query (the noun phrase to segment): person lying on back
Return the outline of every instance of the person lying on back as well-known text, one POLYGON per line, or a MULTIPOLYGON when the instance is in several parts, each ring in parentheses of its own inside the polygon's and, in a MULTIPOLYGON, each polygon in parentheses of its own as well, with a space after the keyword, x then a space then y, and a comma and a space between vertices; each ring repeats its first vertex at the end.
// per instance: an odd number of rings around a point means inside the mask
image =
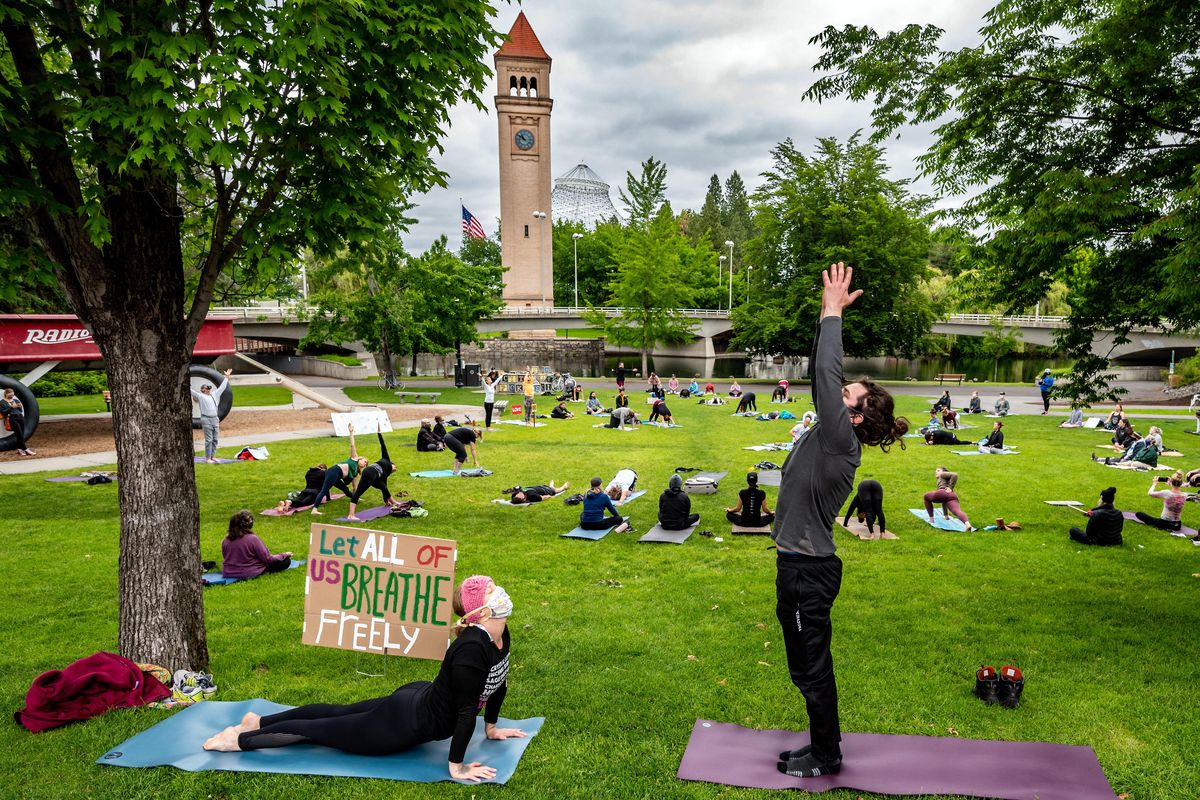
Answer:
POLYGON ((510 490, 504 490, 511 495, 510 502, 514 505, 528 504, 542 502, 547 498, 556 496, 562 493, 569 487, 569 483, 564 482, 561 486, 556 487, 551 480, 548 484, 522 487, 514 487, 510 490))

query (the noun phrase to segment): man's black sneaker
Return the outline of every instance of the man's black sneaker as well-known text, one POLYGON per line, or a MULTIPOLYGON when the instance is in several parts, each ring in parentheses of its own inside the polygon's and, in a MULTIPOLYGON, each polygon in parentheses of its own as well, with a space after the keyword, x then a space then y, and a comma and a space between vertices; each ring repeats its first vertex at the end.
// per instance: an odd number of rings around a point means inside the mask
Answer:
POLYGON ((818 761, 810 752, 800 757, 777 762, 777 768, 781 773, 800 778, 809 778, 837 774, 840 770, 843 760, 839 757, 832 762, 826 763, 818 761))
POLYGON ((1016 709, 1019 705, 1024 685, 1023 676, 1018 667, 1007 665, 1000 669, 998 693, 999 702, 1004 708, 1016 709))
POLYGON ((998 700, 999 679, 995 670, 992 666, 984 665, 977 672, 977 676, 973 692, 975 696, 988 705, 995 704, 998 700))

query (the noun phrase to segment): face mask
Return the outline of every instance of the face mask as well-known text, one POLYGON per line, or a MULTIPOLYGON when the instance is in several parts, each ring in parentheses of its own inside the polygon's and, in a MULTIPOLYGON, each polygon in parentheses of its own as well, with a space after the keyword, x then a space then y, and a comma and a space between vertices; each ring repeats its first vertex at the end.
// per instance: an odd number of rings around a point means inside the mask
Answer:
POLYGON ((513 605, 511 599, 506 591, 501 586, 496 586, 492 593, 491 597, 487 603, 487 607, 491 610, 493 618, 506 618, 510 616, 513 609, 513 605))

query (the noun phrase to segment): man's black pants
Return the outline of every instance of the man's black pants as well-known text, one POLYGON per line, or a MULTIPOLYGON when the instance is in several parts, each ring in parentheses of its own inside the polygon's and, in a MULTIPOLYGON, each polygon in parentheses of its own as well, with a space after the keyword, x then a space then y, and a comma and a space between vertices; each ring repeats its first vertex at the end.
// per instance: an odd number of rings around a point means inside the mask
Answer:
POLYGON ((840 589, 843 562, 836 556, 816 557, 780 553, 777 557, 777 616, 781 625, 791 679, 804 696, 808 713, 813 756, 822 763, 831 763, 841 757, 837 691, 830 645, 832 633, 830 611, 840 589))

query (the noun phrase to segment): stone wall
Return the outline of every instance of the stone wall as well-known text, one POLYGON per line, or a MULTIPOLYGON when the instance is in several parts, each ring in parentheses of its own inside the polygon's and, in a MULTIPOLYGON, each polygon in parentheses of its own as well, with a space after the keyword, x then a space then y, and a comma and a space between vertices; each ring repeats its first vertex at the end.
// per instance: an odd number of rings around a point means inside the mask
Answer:
MULTIPOLYGON (((462 354, 465 363, 479 363, 484 372, 492 368, 504 371, 523 369, 531 365, 546 365, 560 372, 568 371, 578 377, 594 377, 602 374, 605 355, 605 339, 579 339, 565 338, 520 340, 495 338, 485 340, 482 345, 463 345, 462 354)), ((453 375, 455 355, 451 353, 444 355, 420 354, 417 360, 417 372, 421 375, 453 375)), ((411 357, 405 357, 397 360, 398 372, 407 376, 411 363, 411 357)))

